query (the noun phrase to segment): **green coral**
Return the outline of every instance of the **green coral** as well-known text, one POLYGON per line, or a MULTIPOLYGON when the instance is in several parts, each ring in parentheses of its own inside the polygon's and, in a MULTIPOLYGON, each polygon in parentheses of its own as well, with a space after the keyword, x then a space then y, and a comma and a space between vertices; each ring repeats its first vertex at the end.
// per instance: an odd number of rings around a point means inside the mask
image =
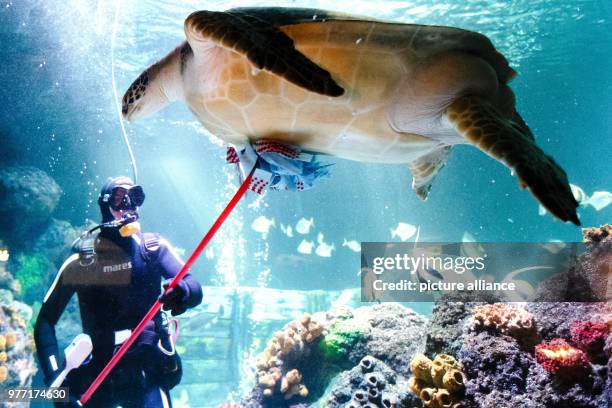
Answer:
POLYGON ((328 361, 337 362, 343 360, 349 352, 365 334, 365 329, 348 321, 338 321, 329 328, 328 333, 321 341, 319 345, 324 355, 328 361))
POLYGON ((49 261, 44 256, 39 254, 33 255, 19 255, 18 260, 19 268, 14 272, 14 277, 20 282, 21 288, 21 294, 25 300, 33 299, 39 297, 44 290, 43 285, 43 280, 49 265, 49 261))

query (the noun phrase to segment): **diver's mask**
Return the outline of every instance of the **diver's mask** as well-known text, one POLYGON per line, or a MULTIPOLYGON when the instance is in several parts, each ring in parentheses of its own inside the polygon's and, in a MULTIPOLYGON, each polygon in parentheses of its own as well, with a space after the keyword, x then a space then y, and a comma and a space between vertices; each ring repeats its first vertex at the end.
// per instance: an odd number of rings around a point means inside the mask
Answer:
POLYGON ((111 209, 115 211, 135 211, 143 204, 145 197, 145 193, 141 186, 137 185, 127 187, 125 186, 119 186, 112 188, 111 192, 102 196, 102 201, 108 204, 111 209))
POLYGON ((119 228, 119 232, 122 237, 128 237, 140 231, 140 224, 138 221, 138 215, 137 208, 143 204, 145 198, 145 194, 141 186, 136 185, 130 186, 115 186, 110 192, 105 194, 101 197, 101 201, 108 204, 110 209, 121 214, 120 218, 114 220, 104 224, 103 226, 119 228))

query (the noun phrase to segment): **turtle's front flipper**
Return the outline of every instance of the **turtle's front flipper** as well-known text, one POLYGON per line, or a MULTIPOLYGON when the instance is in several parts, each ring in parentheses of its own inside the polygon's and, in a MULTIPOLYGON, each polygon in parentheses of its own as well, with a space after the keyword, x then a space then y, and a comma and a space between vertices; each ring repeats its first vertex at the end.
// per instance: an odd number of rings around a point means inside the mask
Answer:
POLYGON ((455 100, 447 109, 447 117, 457 130, 461 134, 470 142, 492 157, 501 161, 514 170, 519 180, 521 187, 528 187, 532 193, 546 209, 563 221, 570 221, 580 226, 576 211, 578 204, 574 198, 569 185, 565 171, 555 163, 553 158, 545 154, 525 132, 521 130, 524 123, 518 124, 503 118, 494 107, 484 99, 476 96, 463 96, 455 100))
POLYGON ((191 14, 185 21, 184 26, 186 37, 194 52, 199 53, 199 45, 213 42, 220 46, 244 55, 258 68, 269 71, 299 86, 319 94, 336 97, 344 94, 344 89, 337 84, 328 71, 316 64, 295 48, 293 40, 278 28, 253 15, 248 14, 248 9, 242 11, 236 10, 226 12, 204 11, 198 11, 191 14))

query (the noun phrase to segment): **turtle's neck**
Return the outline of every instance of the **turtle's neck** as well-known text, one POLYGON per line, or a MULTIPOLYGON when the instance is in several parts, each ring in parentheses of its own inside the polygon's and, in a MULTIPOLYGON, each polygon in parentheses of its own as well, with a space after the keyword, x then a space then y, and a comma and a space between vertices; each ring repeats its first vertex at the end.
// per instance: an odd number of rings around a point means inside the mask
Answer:
POLYGON ((156 81, 160 84, 161 92, 168 102, 172 102, 184 99, 183 82, 182 73, 183 75, 185 59, 192 50, 186 42, 176 48, 151 68, 152 74, 157 77, 156 81))

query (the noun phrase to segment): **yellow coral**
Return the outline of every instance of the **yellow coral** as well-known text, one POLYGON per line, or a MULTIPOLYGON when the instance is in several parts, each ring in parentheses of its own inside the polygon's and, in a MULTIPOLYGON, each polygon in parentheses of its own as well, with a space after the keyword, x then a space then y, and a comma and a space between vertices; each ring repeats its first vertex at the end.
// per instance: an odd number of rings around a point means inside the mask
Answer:
POLYGON ((416 354, 411 361, 410 367, 413 375, 418 379, 427 382, 431 381, 431 376, 432 362, 429 358, 422 354, 416 354))
POLYGON ((6 342, 6 348, 8 349, 12 348, 15 344, 17 339, 16 337, 16 333, 14 332, 9 332, 5 334, 6 342))
POLYGON ((451 370, 457 369, 461 369, 461 367, 455 359, 455 358, 449 355, 445 354, 441 354, 436 356, 432 363, 431 374, 432 379, 435 386, 439 388, 443 388, 443 378, 446 373, 451 370))
POLYGON ((304 398, 308 396, 308 390, 305 385, 301 384, 295 384, 291 386, 291 387, 285 394, 285 399, 289 399, 296 395, 300 395, 299 396, 304 398))
POLYGON ((300 383, 302 379, 301 375, 297 369, 294 369, 290 371, 282 378, 281 387, 281 392, 283 393, 287 393, 287 392, 292 385, 295 385, 300 383))
POLYGON ((434 357, 433 361, 422 354, 416 354, 411 361, 411 370, 413 375, 408 382, 408 387, 411 392, 419 397, 426 408, 461 408, 461 404, 456 399, 455 395, 464 389, 464 377, 461 364, 452 356, 445 354, 440 354, 434 357))
POLYGON ((419 397, 426 408, 435 408, 436 405, 435 394, 437 390, 434 388, 425 388, 420 391, 419 397))
POLYGON ((448 390, 441 388, 435 392, 435 398, 437 405, 438 408, 452 408, 453 402, 451 395, 448 390))
POLYGON ((0 352, 0 363, 3 363, 7 361, 8 357, 6 352, 0 352))
POLYGON ((425 386, 425 382, 413 376, 413 377, 410 378, 408 382, 408 386, 411 392, 416 395, 420 395, 421 392, 425 386))
POLYGON ((451 394, 462 390, 464 386, 463 373, 459 370, 455 369, 451 369, 445 373, 442 380, 442 384, 443 388, 448 390, 451 394))
POLYGON ((0 368, 0 383, 4 382, 7 379, 8 375, 8 369, 5 365, 1 365, 0 368))
POLYGON ((308 395, 308 389, 301 382, 302 377, 298 370, 294 369, 287 372, 285 376, 282 376, 281 371, 285 357, 294 352, 304 349, 306 343, 310 343, 322 335, 324 328, 315 321, 310 315, 306 313, 298 320, 293 321, 288 324, 281 330, 275 333, 273 337, 268 343, 266 349, 257 357, 256 367, 258 371, 257 376, 258 383, 264 390, 264 396, 269 397, 273 395, 276 385, 280 381, 280 391, 284 394, 286 399, 288 399, 296 395, 304 397, 308 395))
POLYGON ((4 350, 6 346, 6 337, 4 335, 0 335, 0 350, 4 350))

